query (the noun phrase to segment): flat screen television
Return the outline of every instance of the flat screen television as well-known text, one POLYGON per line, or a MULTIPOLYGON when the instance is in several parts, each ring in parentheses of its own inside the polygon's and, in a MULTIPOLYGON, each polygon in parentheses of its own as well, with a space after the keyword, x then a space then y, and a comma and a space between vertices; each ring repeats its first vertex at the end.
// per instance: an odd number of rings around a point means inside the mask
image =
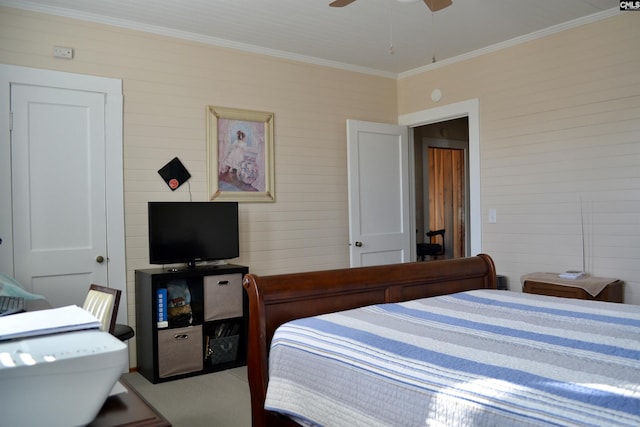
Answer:
POLYGON ((199 262, 206 261, 222 261, 239 257, 239 247, 238 206, 237 202, 148 202, 149 246, 149 260, 151 264, 168 264, 185 263, 192 268, 199 262))

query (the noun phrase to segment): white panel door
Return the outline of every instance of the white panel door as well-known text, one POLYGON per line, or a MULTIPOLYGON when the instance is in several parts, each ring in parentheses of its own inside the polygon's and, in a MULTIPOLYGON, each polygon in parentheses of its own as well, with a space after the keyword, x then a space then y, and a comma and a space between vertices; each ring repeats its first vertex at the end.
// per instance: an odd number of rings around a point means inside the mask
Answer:
POLYGON ((352 267, 408 262, 412 260, 411 244, 412 240, 410 221, 409 154, 408 131, 407 127, 377 123, 347 120, 350 238, 350 263, 352 267))
POLYGON ((14 276, 31 291, 45 296, 53 306, 82 302, 90 283, 107 284, 107 269, 105 179, 105 94, 96 92, 18 84, 11 84, 11 109, 13 120, 11 135, 12 167, 14 276))

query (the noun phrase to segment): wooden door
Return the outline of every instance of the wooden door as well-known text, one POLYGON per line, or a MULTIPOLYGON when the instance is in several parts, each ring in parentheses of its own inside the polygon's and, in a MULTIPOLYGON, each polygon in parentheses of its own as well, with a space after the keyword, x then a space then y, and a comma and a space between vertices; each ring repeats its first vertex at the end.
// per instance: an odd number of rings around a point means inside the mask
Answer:
POLYGON ((466 215, 465 172, 465 154, 463 149, 428 147, 428 183, 429 205, 429 230, 445 229, 445 246, 446 250, 445 257, 450 258, 464 257, 466 253, 465 243, 466 239, 466 232, 465 221, 466 215))

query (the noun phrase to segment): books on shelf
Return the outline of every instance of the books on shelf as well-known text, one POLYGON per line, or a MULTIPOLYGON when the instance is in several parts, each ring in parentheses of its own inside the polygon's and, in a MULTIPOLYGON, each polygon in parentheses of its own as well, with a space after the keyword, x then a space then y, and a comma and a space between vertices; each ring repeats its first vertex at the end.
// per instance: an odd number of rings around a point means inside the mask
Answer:
POLYGON ((559 277, 563 279, 567 279, 572 280, 585 276, 585 272, 581 271, 573 270, 569 270, 567 271, 559 274, 559 277))
POLYGON ((166 328, 170 325, 168 323, 167 312, 167 288, 159 288, 157 291, 157 328, 166 328))

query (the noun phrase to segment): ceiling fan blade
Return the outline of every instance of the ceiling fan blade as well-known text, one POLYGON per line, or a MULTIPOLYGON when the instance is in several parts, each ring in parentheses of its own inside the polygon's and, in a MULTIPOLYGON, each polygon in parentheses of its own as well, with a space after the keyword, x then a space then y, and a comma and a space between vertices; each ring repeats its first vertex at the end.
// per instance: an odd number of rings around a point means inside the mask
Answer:
POLYGON ((424 2, 431 11, 434 12, 445 8, 451 5, 452 4, 452 0, 424 0, 424 2))
POLYGON ((336 0, 329 4, 330 7, 343 7, 348 5, 355 1, 356 0, 336 0))

